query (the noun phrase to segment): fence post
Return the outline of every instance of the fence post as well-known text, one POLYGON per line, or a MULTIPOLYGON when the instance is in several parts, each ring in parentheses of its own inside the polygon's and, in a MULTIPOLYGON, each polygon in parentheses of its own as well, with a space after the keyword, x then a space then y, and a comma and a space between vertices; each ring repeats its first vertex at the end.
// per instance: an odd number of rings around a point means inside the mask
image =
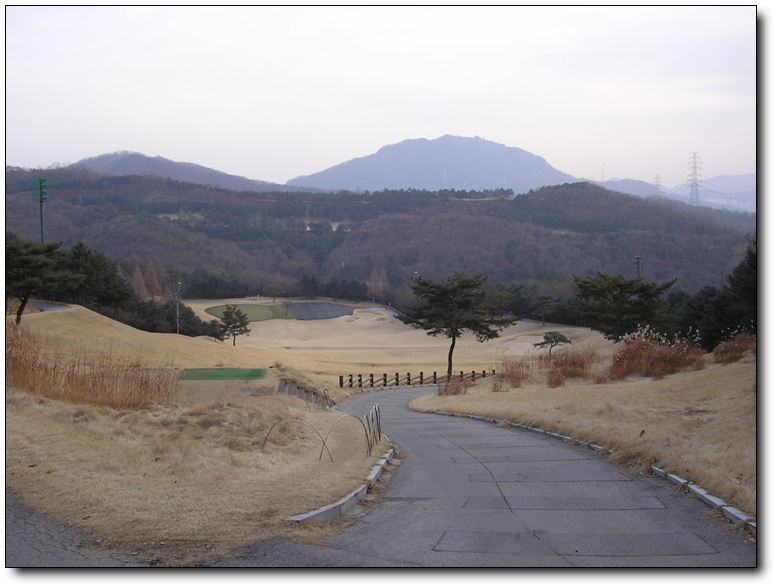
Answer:
POLYGON ((460 371, 460 373, 459 377, 460 381, 463 381, 464 377, 464 375, 463 371, 460 371))
POLYGON ((351 373, 349 376, 349 387, 353 387, 353 376, 351 373))
POLYGON ((399 372, 398 372, 396 373, 395 374, 395 386, 399 386, 399 372))
POLYGON ((370 387, 372 388, 374 385, 374 374, 372 373, 370 373, 370 387))
POLYGON ((388 384, 387 375, 387 373, 383 373, 383 380, 382 387, 386 388, 388 384))
POLYGON ((475 376, 476 374, 474 369, 472 372, 472 380, 474 383, 475 379, 475 376))
POLYGON ((419 377, 419 384, 422 385, 423 385, 424 381, 423 376, 423 372, 420 372, 419 377))
POLYGON ((437 371, 433 372, 433 384, 437 384, 437 371))
POLYGON ((362 388, 362 374, 358 374, 358 387, 362 388))
POLYGON ((406 384, 408 385, 411 385, 411 375, 409 371, 407 374, 406 380, 406 384))
POLYGON ((343 375, 340 375, 339 378, 339 387, 343 388, 344 384, 343 377, 343 375))

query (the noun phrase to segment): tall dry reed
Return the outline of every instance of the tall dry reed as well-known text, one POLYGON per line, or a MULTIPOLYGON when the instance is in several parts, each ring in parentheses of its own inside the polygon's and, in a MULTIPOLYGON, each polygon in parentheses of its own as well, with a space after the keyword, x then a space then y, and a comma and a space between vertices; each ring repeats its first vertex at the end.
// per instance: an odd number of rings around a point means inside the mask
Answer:
POLYGON ((76 403, 105 406, 121 409, 135 408, 147 403, 168 404, 174 401, 180 388, 173 371, 157 367, 150 367, 139 362, 112 355, 101 355, 90 359, 85 356, 67 356, 61 353, 46 353, 40 341, 25 328, 6 322, 6 384, 44 397, 76 403))
MULTIPOLYGON (((527 358, 516 358, 506 357, 497 364, 497 379, 501 379, 505 381, 513 388, 520 388, 524 382, 528 379, 534 369, 534 364, 532 360, 527 358)), ((501 384, 499 387, 498 391, 501 390, 501 384)))
POLYGON ((592 366, 600 360, 598 353, 591 349, 576 349, 563 351, 553 354, 543 354, 538 357, 538 366, 541 368, 546 368, 565 378, 586 378, 590 376, 592 366))

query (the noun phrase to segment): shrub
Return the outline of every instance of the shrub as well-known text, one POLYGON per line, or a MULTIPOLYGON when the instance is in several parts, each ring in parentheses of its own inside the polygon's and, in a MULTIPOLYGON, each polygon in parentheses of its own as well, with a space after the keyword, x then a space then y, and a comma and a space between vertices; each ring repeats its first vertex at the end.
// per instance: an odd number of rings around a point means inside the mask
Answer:
POLYGON ((650 333, 646 328, 625 338, 625 346, 616 352, 609 370, 609 377, 613 380, 621 380, 631 375, 641 375, 660 379, 670 374, 689 369, 695 370, 705 367, 704 359, 705 351, 684 340, 679 340, 669 344, 665 338, 650 333))
POLYGON ((565 378, 587 378, 590 374, 592 365, 600 360, 597 352, 593 350, 573 350, 571 351, 565 351, 552 355, 541 355, 538 360, 539 366, 545 368, 557 371, 565 378))
POLYGON ((756 356, 756 335, 752 335, 748 333, 743 332, 737 334, 731 339, 722 343, 715 348, 713 352, 713 360, 724 365, 739 361, 748 350, 756 356))

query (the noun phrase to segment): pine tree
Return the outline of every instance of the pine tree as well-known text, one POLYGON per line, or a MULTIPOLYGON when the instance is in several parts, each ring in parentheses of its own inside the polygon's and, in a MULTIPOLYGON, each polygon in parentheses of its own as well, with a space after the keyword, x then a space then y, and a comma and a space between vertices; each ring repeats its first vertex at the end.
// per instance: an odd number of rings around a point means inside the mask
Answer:
POLYGON ((234 347, 236 344, 236 337, 243 334, 248 336, 251 331, 248 327, 249 321, 245 313, 235 306, 227 305, 223 315, 222 320, 226 338, 232 337, 234 347))
POLYGON ((443 283, 437 283, 417 276, 411 288, 418 299, 414 304, 405 308, 396 318, 405 323, 424 330, 431 336, 444 336, 452 340, 448 355, 448 377, 452 375, 453 354, 457 338, 461 337, 465 330, 473 333, 479 342, 499 337, 499 330, 515 323, 518 319, 501 315, 495 315, 486 302, 486 295, 483 288, 486 278, 482 274, 470 276, 462 272, 458 272, 443 283))
POLYGON ((142 272, 138 264, 135 264, 131 275, 131 286, 142 300, 148 300, 150 296, 147 289, 142 272))
POLYGON ((157 271, 153 262, 149 261, 143 275, 144 280, 147 291, 151 298, 156 299, 162 295, 162 289, 158 278, 157 271))
POLYGON ((56 292, 68 286, 75 277, 71 272, 63 268, 61 260, 62 251, 60 249, 61 242, 53 243, 39 243, 23 240, 11 232, 6 232, 6 257, 5 274, 6 310, 8 306, 8 298, 13 297, 19 299, 20 305, 17 311, 15 320, 16 324, 20 323, 24 310, 32 296, 47 292, 56 292))

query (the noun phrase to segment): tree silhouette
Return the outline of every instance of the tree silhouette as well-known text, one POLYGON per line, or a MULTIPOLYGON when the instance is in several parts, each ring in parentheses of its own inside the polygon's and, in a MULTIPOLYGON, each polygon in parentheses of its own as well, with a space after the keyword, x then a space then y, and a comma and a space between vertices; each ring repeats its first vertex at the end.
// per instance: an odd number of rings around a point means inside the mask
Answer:
POLYGON ((62 268, 60 259, 62 252, 60 248, 62 242, 52 243, 38 243, 24 240, 10 232, 6 232, 6 256, 5 275, 6 309, 9 297, 17 298, 20 302, 15 319, 16 324, 20 323, 24 310, 32 296, 47 292, 54 292, 72 282, 77 276, 62 268))
POLYGON ((249 321, 245 313, 235 306, 227 305, 223 315, 222 320, 226 338, 233 337, 233 346, 236 346, 236 337, 239 335, 249 335, 250 331, 248 327, 249 321))
POLYGON ((553 331, 544 334, 542 342, 534 343, 534 346, 538 348, 549 347, 549 355, 552 354, 552 348, 565 344, 572 344, 571 340, 561 333, 553 331))
POLYGON ((575 275, 574 279, 578 288, 579 310, 593 328, 603 333, 605 337, 616 341, 621 339, 625 334, 635 331, 639 325, 659 326, 658 314, 661 296, 673 286, 675 279, 660 285, 653 282, 645 282, 641 279, 626 279, 621 275, 613 276, 600 272, 594 277, 581 278, 575 275))
POLYGON ((482 342, 498 337, 500 330, 515 323, 519 319, 501 315, 495 315, 496 311, 485 302, 486 295, 483 288, 486 278, 482 274, 471 276, 459 271, 454 276, 450 277, 444 282, 438 283, 417 276, 411 288, 417 298, 414 304, 406 307, 397 317, 400 321, 426 331, 431 336, 444 336, 452 340, 448 354, 448 364, 447 375, 452 376, 452 363, 456 340, 466 330, 472 332, 478 341, 482 342))

